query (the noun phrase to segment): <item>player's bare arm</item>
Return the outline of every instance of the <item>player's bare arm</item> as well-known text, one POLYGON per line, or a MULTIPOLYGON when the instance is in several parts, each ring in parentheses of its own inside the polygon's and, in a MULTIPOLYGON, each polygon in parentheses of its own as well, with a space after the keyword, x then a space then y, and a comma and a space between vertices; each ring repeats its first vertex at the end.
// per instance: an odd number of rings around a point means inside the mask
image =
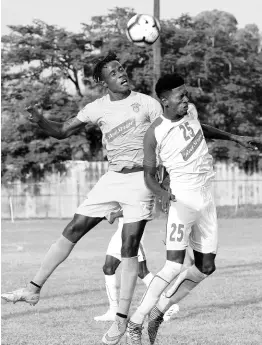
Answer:
POLYGON ((148 188, 161 200, 162 204, 162 208, 164 212, 167 212, 169 205, 170 201, 176 201, 175 195, 173 195, 170 191, 170 189, 167 190, 162 188, 158 181, 157 174, 157 168, 155 167, 144 166, 144 174, 145 182, 148 188))
POLYGON ((201 124, 204 136, 207 138, 213 139, 226 140, 233 141, 248 149, 256 150, 257 149, 257 145, 261 144, 261 140, 259 137, 241 136, 220 130, 216 128, 206 124, 201 124))
POLYGON ((38 125, 44 132, 53 137, 59 139, 63 139, 68 137, 76 133, 80 129, 82 128, 87 124, 74 117, 64 122, 57 122, 46 119, 41 112, 41 109, 37 105, 32 107, 28 107, 25 111, 28 116, 29 121, 38 125))

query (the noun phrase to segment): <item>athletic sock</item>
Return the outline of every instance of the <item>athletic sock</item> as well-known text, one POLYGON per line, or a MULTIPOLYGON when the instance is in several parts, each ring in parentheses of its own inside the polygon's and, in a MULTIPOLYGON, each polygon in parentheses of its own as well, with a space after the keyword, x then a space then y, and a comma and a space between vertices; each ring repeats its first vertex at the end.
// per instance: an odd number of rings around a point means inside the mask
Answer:
POLYGON ((134 292, 136 284, 138 273, 138 257, 136 256, 137 257, 126 258, 122 258, 122 266, 121 281, 120 294, 119 305, 117 315, 121 317, 127 316, 129 311, 130 306, 134 292))
POLYGON ((147 287, 149 286, 151 282, 154 277, 154 276, 150 271, 142 280, 147 287))
POLYGON ((106 290, 109 302, 110 309, 113 310, 117 310, 118 305, 117 286, 117 279, 116 274, 112 274, 114 275, 105 275, 105 282, 106 290))
POLYGON ((43 261, 40 268, 31 283, 29 288, 33 289, 34 286, 36 291, 38 289, 33 283, 41 287, 44 286, 43 285, 59 264, 60 264, 68 257, 72 250, 75 244, 70 241, 62 235, 61 235, 56 242, 52 244, 43 261))
POLYGON ((174 284, 163 294, 161 296, 158 303, 157 302, 157 307, 161 312, 165 313, 173 304, 177 304, 180 300, 187 296, 190 292, 193 289, 203 280, 207 277, 207 275, 199 271, 195 265, 194 265, 189 268, 181 273, 178 277, 174 284))
POLYGON ((165 265, 160 272, 155 275, 148 288, 139 306, 135 312, 131 317, 131 321, 138 324, 142 324, 145 318, 157 302, 161 294, 169 284, 180 272, 182 265, 178 263, 172 262, 167 260, 165 265))

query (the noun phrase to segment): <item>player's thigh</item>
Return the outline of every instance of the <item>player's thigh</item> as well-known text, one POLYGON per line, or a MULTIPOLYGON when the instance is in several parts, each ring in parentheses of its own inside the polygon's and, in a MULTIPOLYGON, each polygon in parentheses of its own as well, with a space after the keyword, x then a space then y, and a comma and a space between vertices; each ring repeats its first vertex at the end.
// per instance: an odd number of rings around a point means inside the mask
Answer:
POLYGON ((124 223, 130 223, 137 222, 143 220, 151 220, 153 217, 153 211, 155 202, 155 198, 151 191, 146 187, 144 179, 144 175, 143 171, 125 175, 124 184, 122 191, 121 204, 123 211, 124 223))
POLYGON ((75 243, 80 240, 83 236, 93 228, 99 223, 101 222, 103 218, 97 217, 90 217, 78 214, 75 214, 72 220, 71 221, 66 227, 63 232, 63 236, 65 237, 72 242, 75 243))
POLYGON ((124 223, 123 229, 122 232, 122 240, 121 257, 128 257, 137 256, 140 242, 143 235, 144 229, 147 222, 147 220, 136 221, 138 222, 128 223, 124 223))
POLYGON ((203 253, 216 253, 218 245, 218 228, 216 208, 212 194, 209 195, 209 200, 201 211, 197 220, 193 227, 193 230, 190 235, 190 246, 198 252, 203 253))
POLYGON ((183 264, 183 268, 187 268, 192 266, 194 263, 194 254, 193 250, 189 245, 186 250, 186 252, 183 264))
POLYGON ((179 201, 175 202, 171 202, 169 210, 167 225, 166 232, 166 247, 167 251, 181 250, 185 250, 188 244, 190 232, 191 232, 191 227, 197 219, 197 212, 183 203, 179 201))
POLYGON ((167 250, 166 255, 166 260, 178 263, 182 265, 183 264, 186 253, 186 250, 184 249, 182 250, 167 250))

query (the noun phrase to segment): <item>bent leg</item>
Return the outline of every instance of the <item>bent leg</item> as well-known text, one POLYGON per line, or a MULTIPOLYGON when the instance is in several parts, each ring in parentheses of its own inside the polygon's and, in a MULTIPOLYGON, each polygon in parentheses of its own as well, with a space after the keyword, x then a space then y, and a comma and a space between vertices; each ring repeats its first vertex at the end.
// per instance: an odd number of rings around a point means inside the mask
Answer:
POLYGON ((184 271, 180 274, 175 282, 172 287, 165 292, 161 297, 156 307, 163 313, 164 313, 168 310, 170 306, 177 303, 189 294, 189 292, 193 289, 203 280, 210 275, 215 271, 215 258, 216 254, 211 253, 205 254, 198 252, 194 251, 195 260, 195 264, 184 271))

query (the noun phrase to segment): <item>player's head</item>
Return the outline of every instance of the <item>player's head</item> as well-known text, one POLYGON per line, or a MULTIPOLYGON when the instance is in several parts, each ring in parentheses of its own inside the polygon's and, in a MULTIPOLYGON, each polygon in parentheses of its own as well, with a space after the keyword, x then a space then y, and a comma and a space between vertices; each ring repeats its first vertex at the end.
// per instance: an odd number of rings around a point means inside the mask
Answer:
POLYGON ((172 74, 167 74, 161 77, 158 81, 155 87, 155 91, 166 111, 171 115, 178 116, 182 116, 186 115, 188 107, 188 96, 184 80, 178 73, 174 73, 172 74))
POLYGON ((93 79, 98 83, 100 83, 108 88, 111 92, 120 93, 125 93, 130 90, 129 80, 126 72, 124 68, 120 63, 115 53, 110 52, 108 55, 100 59, 96 64, 94 68, 93 75, 93 79))

